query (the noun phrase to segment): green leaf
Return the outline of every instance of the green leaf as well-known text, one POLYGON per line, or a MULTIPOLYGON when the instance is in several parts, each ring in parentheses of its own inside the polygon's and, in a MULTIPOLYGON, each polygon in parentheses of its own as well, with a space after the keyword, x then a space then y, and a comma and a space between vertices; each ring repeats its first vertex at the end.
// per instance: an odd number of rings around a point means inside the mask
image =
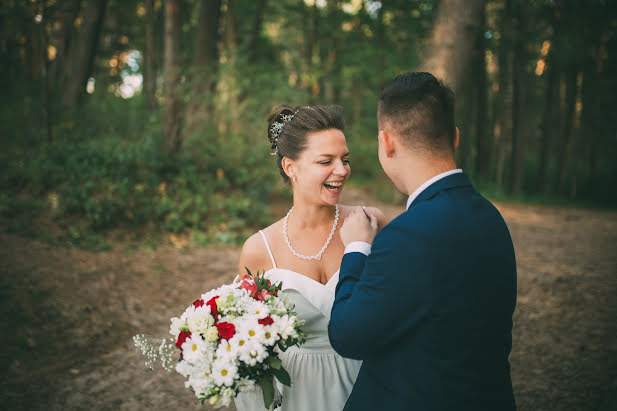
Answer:
POLYGON ((272 357, 269 358, 268 362, 271 368, 276 369, 276 370, 281 369, 282 365, 282 364, 281 360, 277 357, 272 356, 272 357))
POLYGON ((263 394, 264 404, 266 409, 269 409, 274 400, 274 389, 273 380, 271 376, 265 376, 260 379, 260 384, 262 388, 263 394))
POLYGON ((287 371, 283 368, 282 367, 279 369, 272 369, 272 372, 279 381, 283 384, 287 386, 291 386, 291 380, 290 376, 287 371))

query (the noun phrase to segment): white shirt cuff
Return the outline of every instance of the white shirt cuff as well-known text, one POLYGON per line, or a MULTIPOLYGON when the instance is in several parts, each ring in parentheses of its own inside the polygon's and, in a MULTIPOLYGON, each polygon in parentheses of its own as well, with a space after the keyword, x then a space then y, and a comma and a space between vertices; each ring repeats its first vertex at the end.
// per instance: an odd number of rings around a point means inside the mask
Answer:
POLYGON ((344 251, 344 254, 355 252, 358 252, 363 254, 367 256, 370 255, 371 251, 371 244, 361 241, 356 241, 347 245, 344 251))

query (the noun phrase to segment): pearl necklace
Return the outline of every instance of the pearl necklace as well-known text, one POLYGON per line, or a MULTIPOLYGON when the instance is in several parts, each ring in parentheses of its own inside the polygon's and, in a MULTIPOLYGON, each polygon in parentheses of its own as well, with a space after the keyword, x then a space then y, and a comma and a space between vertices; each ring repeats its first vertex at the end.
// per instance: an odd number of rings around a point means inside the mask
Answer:
POLYGON ((339 215, 339 208, 337 203, 335 206, 335 217, 333 225, 325 244, 317 254, 313 256, 306 256, 297 252, 292 246, 289 240, 287 233, 287 225, 288 219, 293 209, 293 206, 288 212, 285 217, 283 221, 283 231, 284 239, 288 247, 292 254, 299 258, 307 260, 320 260, 322 255, 327 248, 331 241, 335 232, 338 223, 339 215))

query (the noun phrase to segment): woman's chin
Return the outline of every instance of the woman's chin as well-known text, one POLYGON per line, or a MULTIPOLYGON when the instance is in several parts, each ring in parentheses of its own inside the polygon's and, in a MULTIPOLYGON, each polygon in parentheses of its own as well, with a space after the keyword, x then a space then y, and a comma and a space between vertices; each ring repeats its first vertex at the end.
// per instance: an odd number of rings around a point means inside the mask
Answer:
POLYGON ((335 205, 339 203, 341 194, 343 190, 342 191, 342 187, 336 191, 328 189, 324 187, 322 190, 322 196, 321 196, 324 201, 325 202, 331 205, 335 205))

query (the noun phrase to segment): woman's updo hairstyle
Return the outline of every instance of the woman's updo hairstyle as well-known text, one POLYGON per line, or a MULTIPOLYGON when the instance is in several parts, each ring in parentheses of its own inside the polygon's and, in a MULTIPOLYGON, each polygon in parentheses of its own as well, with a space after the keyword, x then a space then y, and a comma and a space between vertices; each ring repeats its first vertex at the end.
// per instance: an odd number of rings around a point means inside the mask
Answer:
POLYGON ((332 129, 344 130, 345 124, 342 114, 342 108, 336 105, 306 106, 292 106, 283 104, 275 108, 267 119, 269 140, 272 146, 272 155, 277 155, 277 165, 284 182, 290 182, 289 178, 285 173, 282 166, 282 158, 287 157, 295 161, 308 144, 307 137, 309 133, 332 129))

